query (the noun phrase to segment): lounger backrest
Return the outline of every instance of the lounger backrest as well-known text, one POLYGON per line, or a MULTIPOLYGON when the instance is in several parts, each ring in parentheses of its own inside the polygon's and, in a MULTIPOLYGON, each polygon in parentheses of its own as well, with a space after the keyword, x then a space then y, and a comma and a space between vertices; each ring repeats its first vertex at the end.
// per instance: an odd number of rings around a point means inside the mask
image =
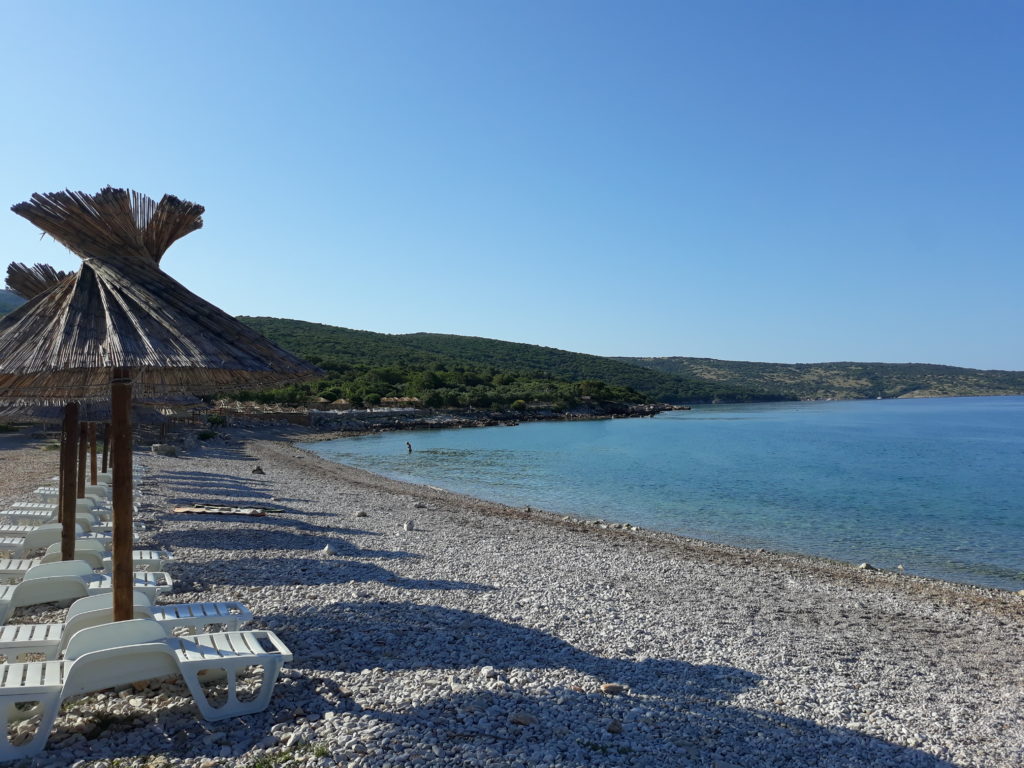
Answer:
MULTIPOLYGON (((93 539, 82 539, 75 542, 75 547, 76 551, 83 550, 93 551, 101 554, 105 552, 104 541, 93 539)), ((47 547, 47 552, 60 552, 60 541, 53 543, 47 547)))
MULTIPOLYGON (((43 548, 61 539, 61 524, 57 523, 53 523, 40 526, 28 533, 24 540, 23 549, 28 550, 43 548)), ((75 529, 76 538, 84 532, 80 526, 76 524, 75 529)))
MULTIPOLYGON (((76 658, 67 673, 61 695, 63 699, 116 686, 126 685, 137 681, 180 675, 180 670, 173 653, 164 643, 145 643, 136 645, 125 645, 86 653, 76 658)), ((77 636, 109 625, 81 630, 77 636)), ((157 627, 156 622, 140 620, 157 627)))
MULTIPOLYGON (((67 646, 76 634, 85 629, 114 622, 112 606, 108 606, 104 608, 77 613, 74 617, 69 616, 64 625, 61 641, 58 651, 58 656, 64 653, 67 646)), ((133 608, 133 615, 135 619, 152 620, 152 605, 136 603, 133 608)))
POLYGON ((69 560, 39 564, 28 569, 23 577, 23 581, 54 576, 87 576, 92 574, 93 570, 89 563, 79 560, 69 560))
POLYGON ((54 522, 41 525, 36 528, 37 531, 54 531, 61 532, 61 523, 54 522))
MULTIPOLYGON (((113 605, 113 592, 101 593, 103 594, 94 595, 78 600, 70 606, 66 615, 66 620, 70 621, 76 615, 97 610, 111 609, 113 605)), ((133 603, 137 606, 150 606, 151 602, 145 593, 138 590, 133 590, 133 603)))
MULTIPOLYGON (((76 547, 74 554, 75 559, 83 561, 89 564, 92 569, 101 569, 104 567, 102 551, 98 551, 76 547)), ((46 552, 40 559, 40 563, 50 563, 59 562, 63 559, 59 542, 47 548, 46 552)))
POLYGON ((161 641, 169 635, 159 623, 145 619, 134 619, 103 624, 81 630, 73 635, 67 645, 65 660, 72 660, 93 652, 117 647, 150 643, 156 641, 161 641))
POLYGON ((94 526, 100 522, 90 513, 76 513, 75 517, 76 523, 85 532, 90 532, 94 526))
POLYGON ((16 585, 9 602, 11 609, 48 602, 56 602, 71 601, 87 596, 88 592, 85 582, 78 576, 52 576, 24 581, 16 585))

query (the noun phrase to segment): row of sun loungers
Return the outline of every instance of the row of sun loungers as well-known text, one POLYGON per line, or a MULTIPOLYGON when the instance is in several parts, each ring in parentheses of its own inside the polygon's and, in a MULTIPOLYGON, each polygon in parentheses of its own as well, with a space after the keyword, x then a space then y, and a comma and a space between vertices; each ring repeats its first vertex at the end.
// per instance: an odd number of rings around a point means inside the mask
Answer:
POLYGON ((77 500, 75 560, 62 562, 54 487, 37 489, 35 501, 17 503, 0 515, 11 522, 0 529, 0 582, 0 623, 0 762, 24 758, 43 751, 62 702, 68 698, 149 679, 182 676, 204 720, 218 720, 262 711, 268 704, 282 666, 293 658, 288 648, 272 631, 241 629, 253 614, 239 602, 209 602, 157 605, 156 598, 173 590, 173 578, 162 567, 174 561, 171 553, 149 549, 135 549, 133 620, 113 622, 113 608, 107 487, 89 486, 87 498, 77 500), (5 624, 18 607, 54 602, 70 604, 64 622, 37 624, 5 624), (255 667, 263 669, 254 698, 239 699, 239 673, 255 667), (227 689, 225 702, 215 707, 202 686, 211 680, 224 680, 227 689), (12 736, 16 723, 38 716, 38 725, 32 737, 12 736), (22 556, 46 550, 35 558, 22 556))

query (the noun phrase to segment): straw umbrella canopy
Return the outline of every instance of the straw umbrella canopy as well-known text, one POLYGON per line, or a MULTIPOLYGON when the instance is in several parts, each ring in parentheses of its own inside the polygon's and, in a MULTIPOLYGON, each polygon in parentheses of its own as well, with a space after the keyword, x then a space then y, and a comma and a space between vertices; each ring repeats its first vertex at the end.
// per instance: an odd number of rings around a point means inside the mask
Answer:
POLYGON ((131 527, 132 480, 130 406, 133 392, 148 398, 171 393, 208 393, 233 389, 253 389, 316 377, 323 372, 280 348, 218 308, 195 295, 158 268, 163 254, 174 241, 202 226, 203 207, 168 195, 158 202, 135 192, 107 187, 94 195, 71 191, 35 195, 12 209, 84 259, 80 269, 0 320, 0 401, 31 405, 111 398, 114 469, 114 563, 115 619, 132 618, 131 527))
MULTIPOLYGON (((76 466, 79 462, 80 424, 86 421, 81 404, 72 401, 63 406, 43 405, 7 407, 5 412, 31 415, 46 420, 56 420, 61 422, 61 433, 58 480, 59 494, 57 519, 62 523, 61 556, 63 560, 74 559, 76 489, 83 483, 76 483, 76 478, 81 475, 81 467, 76 466)), ((30 300, 50 290, 69 277, 70 273, 58 270, 48 264, 37 264, 30 266, 16 262, 8 264, 6 282, 7 288, 25 300, 30 300)))
POLYGON ((29 300, 48 291, 67 278, 71 276, 71 273, 58 270, 50 265, 40 263, 30 266, 17 262, 13 262, 7 267, 6 285, 8 289, 24 299, 29 300))
MULTIPOLYGON (((85 457, 87 444, 91 453, 91 484, 97 483, 96 423, 110 423, 111 411, 109 398, 100 401, 70 402, 63 406, 43 404, 0 406, 0 416, 18 416, 60 422, 62 426, 59 465, 59 487, 58 520, 63 523, 62 538, 62 560, 74 559, 75 513, 75 499, 84 495, 86 478, 85 457)), ((7 268, 6 287, 27 301, 50 290, 71 276, 70 272, 60 271, 47 264, 38 263, 31 266, 13 261, 7 268)), ((171 403, 197 403, 199 399, 189 395, 168 395, 153 403, 143 403, 136 397, 132 415, 133 423, 160 423, 164 416, 153 406, 171 403)), ((106 471, 107 445, 104 440, 104 472, 106 471)))

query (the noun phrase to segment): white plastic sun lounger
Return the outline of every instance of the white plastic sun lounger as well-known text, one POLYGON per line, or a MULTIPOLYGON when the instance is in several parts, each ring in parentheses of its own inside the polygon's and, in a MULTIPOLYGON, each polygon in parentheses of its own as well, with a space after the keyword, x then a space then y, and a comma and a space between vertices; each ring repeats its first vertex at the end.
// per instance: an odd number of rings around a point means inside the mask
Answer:
MULTIPOLYGON (((68 610, 65 621, 61 623, 8 625, 0 627, 0 654, 9 662, 16 661, 27 654, 40 654, 51 660, 59 658, 73 635, 79 630, 113 621, 113 597, 110 593, 83 598, 74 602, 68 610)), ((154 620, 163 626, 169 636, 176 629, 186 629, 193 633, 218 628, 224 631, 237 631, 242 624, 252 619, 252 615, 246 606, 237 602, 213 602, 153 606, 145 593, 135 591, 134 596, 134 618, 154 620)))
POLYGON ((267 707, 282 665, 292 659, 291 650, 272 632, 267 630, 214 633, 183 637, 168 637, 160 623, 145 619, 106 624, 81 630, 68 643, 63 661, 40 661, 0 665, 0 762, 27 757, 43 751, 63 699, 143 680, 181 674, 203 718, 213 721, 259 712, 267 707), (207 698, 200 680, 200 674, 208 669, 227 676, 227 700, 221 707, 214 707, 207 698), (252 666, 262 666, 260 689, 251 701, 239 701, 237 686, 239 673, 252 666), (40 714, 40 722, 34 737, 16 746, 9 740, 10 722, 40 714))
MULTIPOLYGON (((60 542, 48 546, 43 556, 34 558, 12 558, 0 559, 0 584, 8 583, 12 584, 21 581, 29 569, 38 565, 62 561, 60 542)), ((76 541, 75 555, 73 559, 87 562, 93 570, 100 570, 109 573, 112 567, 112 557, 104 551, 102 544, 91 541, 76 541)), ((175 558, 169 551, 148 550, 133 550, 133 571, 162 571, 175 558)))
MULTIPOLYGON (((35 510, 12 508, 0 511, 0 517, 4 521, 0 528, 5 529, 15 526, 22 527, 38 527, 45 524, 58 523, 56 511, 35 510)), ((102 522, 91 513, 87 512, 76 511, 75 516, 76 524, 82 527, 83 531, 90 532, 97 526, 101 526, 102 522)), ((101 531, 108 534, 110 531, 101 531)))
MULTIPOLYGON (((37 527, 58 522, 55 507, 50 513, 43 510, 20 510, 16 508, 0 511, 0 515, 7 520, 15 520, 19 522, 0 525, 0 535, 17 535, 20 529, 37 527)), ((76 523, 87 533, 101 533, 107 535, 112 533, 113 526, 112 522, 102 521, 92 513, 78 511, 75 515, 76 523)), ((133 523, 133 532, 145 531, 145 526, 138 523, 133 523)))
MULTIPOLYGON (((2 514, 12 517, 26 517, 48 513, 55 516, 58 511, 58 503, 46 501, 15 501, 10 504, 10 509, 5 510, 2 514)), ((101 520, 108 519, 112 513, 108 505, 99 503, 95 498, 88 497, 76 500, 76 513, 87 513, 101 520)))
MULTIPOLYGON (((75 559, 81 559, 93 565, 94 569, 110 572, 112 565, 112 556, 106 549, 103 542, 94 540, 75 540, 75 559)), ((166 564, 175 560, 174 556, 170 551, 155 549, 135 549, 133 553, 133 569, 145 571, 163 570, 166 564)), ((60 560, 61 546, 59 541, 47 547, 43 556, 39 559, 43 562, 54 562, 60 560)))
MULTIPOLYGON (((4 624, 16 608, 50 602, 70 602, 81 598, 113 591, 113 581, 111 575, 94 573, 87 563, 80 561, 64 561, 36 566, 27 571, 23 581, 17 584, 0 586, 0 624, 4 624)), ((158 593, 169 592, 173 587, 173 579, 165 572, 134 572, 134 589, 142 592, 152 601, 158 593)))
MULTIPOLYGON (((112 514, 111 504, 109 500, 101 500, 94 497, 76 498, 76 511, 83 512, 88 512, 104 520, 109 519, 112 514)), ((15 501, 10 503, 11 509, 24 510, 52 510, 55 514, 59 505, 57 499, 47 500, 41 500, 37 498, 30 501, 15 501)), ((139 508, 138 504, 132 503, 133 510, 137 512, 139 508)))
MULTIPOLYGON (((7 532, 0 528, 0 552, 6 552, 8 557, 21 558, 25 553, 40 549, 44 549, 52 544, 60 542, 61 536, 61 525, 57 523, 49 523, 39 526, 9 526, 7 532)), ((92 541, 101 542, 105 549, 109 549, 112 542, 112 537, 106 534, 92 532, 87 533, 81 527, 76 525, 76 541, 92 541)))
MULTIPOLYGON (((85 497, 92 497, 100 501, 105 501, 111 498, 111 486, 106 484, 99 484, 95 485, 86 485, 84 493, 85 497)), ((55 501, 59 498, 60 490, 58 486, 42 486, 32 492, 43 500, 49 499, 55 501)))

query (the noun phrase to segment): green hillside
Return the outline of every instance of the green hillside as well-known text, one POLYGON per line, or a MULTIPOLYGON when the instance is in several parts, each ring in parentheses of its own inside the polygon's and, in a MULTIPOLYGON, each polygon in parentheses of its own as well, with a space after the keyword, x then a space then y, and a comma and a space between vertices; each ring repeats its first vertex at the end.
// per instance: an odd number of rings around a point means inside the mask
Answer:
POLYGON ((5 315, 25 303, 25 300, 16 294, 6 289, 0 289, 0 315, 5 315))
POLYGON ((940 365, 836 362, 809 364, 784 364, 726 361, 703 358, 669 357, 665 358, 615 358, 621 362, 641 365, 660 373, 718 383, 726 387, 742 390, 770 391, 786 397, 800 399, 841 399, 1024 394, 1024 372, 1000 371, 986 371, 940 365))
POLYGON ((360 331, 300 321, 262 317, 239 318, 285 348, 323 367, 329 376, 312 388, 292 388, 277 395, 295 401, 314 394, 329 398, 418 397, 433 404, 506 406, 517 400, 554 402, 566 405, 583 396, 628 402, 646 400, 677 403, 737 402, 802 399, 835 399, 1024 394, 1024 372, 985 371, 937 365, 836 362, 812 364, 776 364, 679 357, 655 358, 608 358, 525 344, 474 337, 424 333, 397 335, 360 331))
POLYGON ((405 377, 402 382, 382 382, 393 386, 387 395, 412 395, 411 374, 447 369, 450 373, 464 368, 480 379, 513 374, 524 381, 602 382, 605 386, 634 390, 646 399, 669 402, 743 401, 780 398, 769 393, 750 389, 740 390, 714 381, 706 382, 657 371, 633 363, 539 346, 473 337, 423 333, 396 335, 354 330, 294 320, 242 316, 241 320, 283 347, 319 365, 329 372, 335 385, 329 388, 345 391, 352 378, 365 375, 369 368, 391 368, 382 378, 405 377))

